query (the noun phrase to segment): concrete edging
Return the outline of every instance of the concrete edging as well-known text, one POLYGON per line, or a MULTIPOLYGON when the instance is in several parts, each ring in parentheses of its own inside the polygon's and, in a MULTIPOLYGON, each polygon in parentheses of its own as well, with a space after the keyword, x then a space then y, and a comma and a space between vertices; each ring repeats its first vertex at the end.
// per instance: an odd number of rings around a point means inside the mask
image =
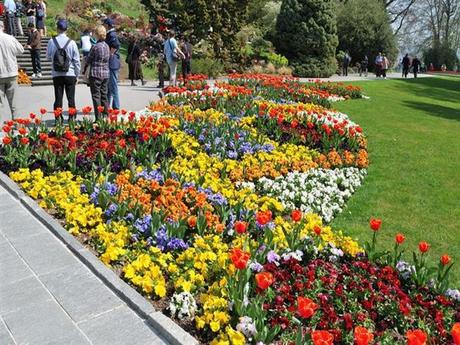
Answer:
POLYGON ((192 345, 199 344, 197 340, 184 330, 172 320, 157 310, 140 294, 100 261, 97 257, 86 248, 73 236, 66 231, 57 220, 52 217, 47 213, 31 198, 24 193, 15 182, 2 172, 0 172, 0 184, 11 194, 35 217, 47 228, 82 262, 118 296, 126 303, 143 319, 167 341, 173 345, 192 345))

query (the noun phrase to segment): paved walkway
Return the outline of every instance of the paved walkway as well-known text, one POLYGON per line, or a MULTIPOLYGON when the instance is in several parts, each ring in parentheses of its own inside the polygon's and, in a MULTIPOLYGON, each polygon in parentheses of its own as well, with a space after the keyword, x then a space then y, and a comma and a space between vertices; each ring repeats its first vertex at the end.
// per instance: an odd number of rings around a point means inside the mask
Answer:
MULTIPOLYGON (((54 99, 54 89, 52 85, 47 86, 38 86, 34 87, 26 86, 19 86, 16 94, 17 114, 21 117, 26 117, 32 112, 39 114, 39 109, 43 107, 52 112, 54 99)), ((119 86, 119 90, 121 103, 121 107, 131 111, 137 111, 142 109, 151 102, 159 99, 158 93, 161 89, 153 87, 158 84, 150 82, 149 85, 133 87, 123 84, 119 86)), ((88 105, 92 107, 92 102, 89 87, 80 83, 76 89, 76 105, 78 109, 88 105)), ((45 120, 54 120, 54 116, 51 112, 44 117, 45 120)), ((0 111, 10 114, 8 106, 0 107, 0 111)), ((67 110, 67 100, 64 95, 64 109, 67 110)))
POLYGON ((61 242, 0 185, 0 345, 90 345, 157 345, 166 344, 148 325, 68 250, 61 242))

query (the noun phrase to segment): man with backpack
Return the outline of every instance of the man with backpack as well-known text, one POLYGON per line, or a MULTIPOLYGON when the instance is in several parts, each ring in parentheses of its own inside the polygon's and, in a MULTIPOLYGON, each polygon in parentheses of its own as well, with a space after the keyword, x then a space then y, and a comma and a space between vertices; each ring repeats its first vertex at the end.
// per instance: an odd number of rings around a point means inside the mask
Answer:
MULTIPOLYGON (((81 68, 79 51, 77 45, 74 41, 67 37, 66 33, 67 29, 67 21, 64 19, 58 19, 57 26, 58 35, 48 42, 47 51, 47 59, 52 62, 52 72, 55 95, 54 110, 62 107, 64 90, 68 100, 68 107, 75 109, 75 87, 77 83, 81 68)), ((57 112, 56 115, 56 121, 62 121, 62 113, 57 112)), ((72 116, 69 113, 69 121, 72 121, 76 115, 72 116)))

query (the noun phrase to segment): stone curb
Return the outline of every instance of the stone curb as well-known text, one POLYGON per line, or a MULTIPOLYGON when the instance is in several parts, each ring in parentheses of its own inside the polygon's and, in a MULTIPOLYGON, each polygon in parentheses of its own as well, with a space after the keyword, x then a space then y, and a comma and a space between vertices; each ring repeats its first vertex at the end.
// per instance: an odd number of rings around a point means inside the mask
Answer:
POLYGON ((46 227, 63 242, 63 244, 118 296, 126 303, 142 318, 168 342, 173 345, 193 345, 198 344, 198 341, 165 315, 155 310, 153 306, 140 294, 100 261, 97 257, 81 244, 75 237, 70 234, 62 227, 60 223, 44 211, 33 199, 28 196, 6 175, 0 171, 0 184, 11 194, 46 227))

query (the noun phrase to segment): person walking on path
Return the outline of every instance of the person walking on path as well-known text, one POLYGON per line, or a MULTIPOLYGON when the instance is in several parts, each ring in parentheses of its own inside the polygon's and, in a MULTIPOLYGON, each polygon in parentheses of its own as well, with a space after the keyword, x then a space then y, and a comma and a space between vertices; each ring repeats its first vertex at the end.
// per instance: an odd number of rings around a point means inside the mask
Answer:
POLYGON ((35 27, 36 21, 35 23, 36 17, 36 4, 32 1, 34 0, 26 0, 26 2, 24 6, 25 13, 27 20, 27 25, 31 24, 32 23, 35 27))
POLYGON ((407 78, 411 64, 410 57, 409 59, 409 54, 406 53, 406 54, 402 60, 402 77, 407 78))
POLYGON ((45 23, 46 15, 46 5, 44 1, 45 0, 39 0, 37 4, 36 5, 36 27, 39 31, 42 37, 46 36, 46 27, 45 23))
POLYGON ((156 55, 157 57, 157 69, 158 73, 159 83, 156 88, 163 88, 164 86, 164 70, 165 66, 164 43, 164 38, 162 34, 158 32, 158 33, 154 34, 153 36, 153 40, 154 44, 151 50, 151 55, 156 55))
POLYGON ((183 53, 178 46, 177 42, 175 38, 175 31, 170 29, 169 34, 169 38, 165 41, 164 46, 164 54, 169 67, 170 76, 169 79, 169 86, 177 86, 177 80, 176 76, 177 66, 178 61, 185 58, 183 53))
MULTIPOLYGON (((80 57, 77 45, 74 41, 67 37, 66 33, 67 29, 67 22, 64 18, 57 21, 57 27, 58 35, 48 42, 47 51, 47 59, 52 62, 52 73, 55 96, 55 101, 53 107, 55 111, 56 122, 62 122, 62 115, 63 95, 65 90, 69 109, 75 109, 75 88, 78 81, 77 79, 80 73, 81 66, 80 61, 80 57)), ((69 121, 74 120, 76 115, 69 112, 69 121)))
POLYGON ((92 47, 96 42, 97 41, 92 38, 90 30, 86 29, 85 29, 82 34, 80 38, 80 44, 82 51, 83 57, 87 57, 92 47))
POLYGON ((387 71, 389 68, 390 63, 387 57, 383 53, 382 68, 382 75, 385 80, 387 77, 387 71))
POLYGON ((16 4, 14 0, 5 0, 4 5, 7 22, 8 27, 6 31, 9 35, 17 36, 16 29, 16 23, 17 19, 16 14, 17 9, 16 4))
POLYGON ((417 78, 421 63, 419 59, 415 56, 412 62, 412 66, 414 75, 414 78, 417 78))
POLYGON ((193 53, 193 48, 187 37, 184 37, 181 45, 181 49, 184 54, 185 58, 182 61, 182 75, 184 80, 184 84, 187 79, 187 77, 191 72, 191 61, 193 53))
POLYGON ((375 59, 376 75, 377 78, 379 78, 382 74, 383 58, 382 53, 379 53, 375 59))
POLYGON ((346 51, 344 57, 343 56, 342 69, 343 67, 342 74, 344 76, 348 76, 348 68, 351 62, 351 58, 348 51, 346 51))
POLYGON ((368 75, 368 70, 369 60, 367 55, 365 55, 360 64, 360 78, 364 73, 364 75, 367 79, 368 75))
POLYGON ((40 58, 41 50, 41 35, 39 31, 35 27, 33 23, 28 24, 29 33, 26 48, 30 50, 31 57, 32 61, 33 73, 32 78, 42 78, 41 69, 41 62, 40 58))
POLYGON ((11 117, 6 117, 5 111, 0 111, 0 125, 9 120, 14 118, 16 114, 15 112, 16 108, 14 98, 17 85, 17 77, 18 73, 17 56, 24 52, 23 46, 12 36, 4 33, 4 24, 0 20, 0 106, 2 106, 5 98, 8 102, 11 114, 11 117))
POLYGON ((120 109, 120 104, 118 88, 119 72, 121 66, 120 61, 119 48, 120 50, 120 42, 118 38, 115 30, 113 21, 109 18, 106 18, 103 23, 107 31, 106 42, 110 49, 109 70, 110 70, 108 90, 109 106, 114 109, 120 109))
POLYGON ((137 37, 133 36, 128 47, 126 62, 128 64, 129 72, 129 78, 131 81, 131 86, 137 86, 134 81, 140 79, 142 84, 143 85, 147 84, 145 83, 142 71, 141 54, 142 56, 141 50, 139 46, 137 37))
POLYGON ((90 67, 89 79, 89 83, 93 104, 95 117, 96 121, 101 118, 101 114, 106 115, 109 107, 108 103, 108 86, 110 70, 109 69, 110 49, 106 42, 106 30, 104 26, 100 25, 95 29, 95 34, 97 42, 91 49, 86 59, 85 69, 90 67))

